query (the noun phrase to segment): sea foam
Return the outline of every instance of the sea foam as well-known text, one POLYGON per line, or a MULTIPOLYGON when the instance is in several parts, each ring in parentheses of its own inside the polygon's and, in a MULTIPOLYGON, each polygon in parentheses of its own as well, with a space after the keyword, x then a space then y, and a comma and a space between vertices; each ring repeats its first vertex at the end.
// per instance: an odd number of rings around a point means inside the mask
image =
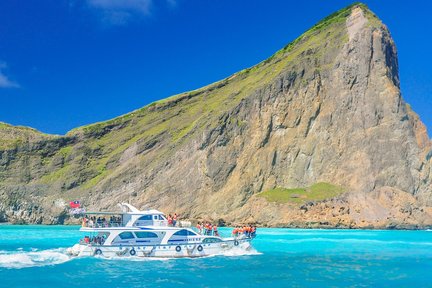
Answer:
POLYGON ((71 258, 64 253, 63 249, 49 249, 51 250, 33 251, 24 251, 20 250, 16 251, 0 251, 0 268, 15 268, 15 269, 32 267, 39 266, 54 265, 63 263, 69 261, 71 258))

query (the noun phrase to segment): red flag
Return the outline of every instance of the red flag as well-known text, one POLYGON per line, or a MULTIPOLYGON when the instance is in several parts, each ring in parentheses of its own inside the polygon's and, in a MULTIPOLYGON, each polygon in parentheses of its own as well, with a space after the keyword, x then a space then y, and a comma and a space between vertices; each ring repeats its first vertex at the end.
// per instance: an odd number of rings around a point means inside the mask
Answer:
POLYGON ((70 204, 70 208, 80 208, 80 201, 76 200, 77 201, 71 201, 70 204))

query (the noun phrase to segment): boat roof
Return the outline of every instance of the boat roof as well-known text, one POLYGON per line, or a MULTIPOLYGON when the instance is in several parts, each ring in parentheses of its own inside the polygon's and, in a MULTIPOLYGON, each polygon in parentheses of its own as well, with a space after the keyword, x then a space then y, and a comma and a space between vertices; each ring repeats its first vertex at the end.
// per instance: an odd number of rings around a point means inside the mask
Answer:
POLYGON ((94 211, 88 212, 83 213, 83 214, 90 215, 145 215, 149 214, 156 215, 164 215, 164 213, 160 211, 156 210, 145 210, 147 211, 133 212, 98 212, 94 211))
POLYGON ((91 215, 96 215, 94 214, 101 215, 117 215, 124 214, 128 214, 130 213, 120 212, 86 212, 82 214, 91 215))
POLYGON ((92 211, 83 213, 83 214, 90 215, 146 215, 150 214, 157 215, 164 215, 164 213, 160 211, 154 209, 141 211, 135 207, 127 203, 121 203, 117 205, 119 205, 122 211, 120 212, 103 212, 92 211))
POLYGON ((92 227, 81 227, 80 230, 82 232, 100 232, 121 231, 159 231, 180 230, 184 229, 191 230, 191 228, 189 227, 180 227, 158 226, 144 226, 140 227, 134 226, 124 226, 120 227, 98 227, 100 228, 92 227))

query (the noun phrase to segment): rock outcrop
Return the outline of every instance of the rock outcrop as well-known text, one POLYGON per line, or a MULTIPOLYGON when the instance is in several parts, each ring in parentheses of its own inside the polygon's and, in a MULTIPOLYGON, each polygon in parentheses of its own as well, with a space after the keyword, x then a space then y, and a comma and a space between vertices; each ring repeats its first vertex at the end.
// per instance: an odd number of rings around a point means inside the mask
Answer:
POLYGON ((401 97, 396 48, 388 30, 375 15, 362 4, 355 4, 327 17, 290 44, 262 63, 204 88, 174 96, 112 120, 71 130, 66 136, 34 137, 3 145, 0 151, 0 220, 17 222, 58 223, 70 221, 62 203, 78 198, 91 210, 113 208, 118 202, 127 201, 141 207, 156 207, 165 211, 175 211, 191 219, 223 219, 229 223, 252 222, 270 226, 370 228, 420 228, 432 225, 432 146, 425 127, 417 116, 401 97), (260 192, 278 187, 291 188, 308 186, 325 181, 345 188, 345 193, 329 199, 299 203, 272 203, 259 196, 260 192))

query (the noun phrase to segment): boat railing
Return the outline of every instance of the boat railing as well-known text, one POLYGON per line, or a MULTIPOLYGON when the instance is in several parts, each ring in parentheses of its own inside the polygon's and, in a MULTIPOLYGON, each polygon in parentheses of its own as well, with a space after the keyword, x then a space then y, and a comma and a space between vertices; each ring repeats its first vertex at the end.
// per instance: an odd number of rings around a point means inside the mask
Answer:
POLYGON ((123 226, 121 222, 114 221, 108 222, 94 222, 88 221, 82 223, 82 227, 93 228, 106 228, 117 227, 121 227, 123 226))

